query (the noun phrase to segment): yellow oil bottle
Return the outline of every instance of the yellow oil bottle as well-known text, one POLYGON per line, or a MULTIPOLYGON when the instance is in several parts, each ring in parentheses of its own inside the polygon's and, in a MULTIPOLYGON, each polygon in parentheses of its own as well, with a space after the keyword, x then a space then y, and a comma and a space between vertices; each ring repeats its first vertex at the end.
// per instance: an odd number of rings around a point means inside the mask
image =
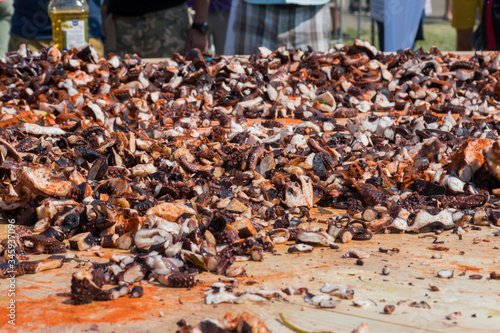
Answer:
POLYGON ((48 12, 52 22, 53 44, 57 46, 59 50, 63 51, 68 50, 74 47, 79 47, 88 43, 89 37, 89 29, 88 25, 89 7, 86 0, 51 0, 48 6, 48 12))

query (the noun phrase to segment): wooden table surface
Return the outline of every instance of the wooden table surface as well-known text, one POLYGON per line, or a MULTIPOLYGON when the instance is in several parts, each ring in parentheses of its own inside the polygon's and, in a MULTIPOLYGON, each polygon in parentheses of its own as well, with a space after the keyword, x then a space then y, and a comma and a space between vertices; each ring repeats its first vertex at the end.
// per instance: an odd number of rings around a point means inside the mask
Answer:
MULTIPOLYGON (((90 263, 78 268, 78 262, 68 262, 61 269, 18 277, 16 283, 17 314, 15 331, 58 332, 75 332, 86 331, 112 332, 118 330, 144 332, 174 331, 176 322, 183 318, 194 324, 206 318, 222 318, 226 312, 237 313, 246 310, 260 317, 273 332, 290 332, 278 319, 281 312, 289 322, 306 331, 350 332, 362 322, 367 322, 372 332, 492 332, 500 328, 500 281, 489 279, 489 273, 500 268, 500 238, 493 235, 499 229, 483 227, 481 231, 469 231, 462 239, 448 231, 438 236, 443 246, 451 248, 446 253, 426 249, 432 245, 433 238, 420 238, 414 234, 375 235, 371 241, 354 241, 340 246, 338 250, 319 247, 309 254, 287 254, 288 245, 278 246, 276 255, 267 253, 264 262, 242 262, 235 264, 245 266, 247 276, 239 278, 241 283, 237 290, 267 288, 275 290, 295 285, 307 287, 312 294, 320 294, 319 290, 326 282, 349 285, 355 289, 355 299, 370 299, 376 302, 376 307, 357 308, 347 299, 334 309, 322 309, 306 304, 302 296, 291 296, 286 299, 259 303, 205 305, 203 292, 220 277, 209 272, 198 275, 200 284, 191 290, 167 288, 156 283, 145 285, 145 295, 139 299, 122 298, 107 302, 95 302, 85 305, 73 305, 69 298, 71 273, 90 268, 90 263), (383 314, 383 306, 408 299, 417 302, 426 301, 432 309, 421 309, 398 305, 392 315, 383 314), (341 256, 351 249, 361 249, 371 254, 363 266, 355 265, 356 259, 345 259, 341 256), (442 269, 453 269, 456 275, 451 279, 438 279, 436 273, 442 269), (445 316, 458 310, 463 315, 456 321, 447 320, 445 316), (379 252, 380 247, 400 249, 400 253, 387 254, 379 252), (482 280, 469 280, 471 273, 484 275, 482 280), (380 273, 385 265, 391 268, 387 277, 380 273), (432 292, 428 285, 438 285, 442 291, 432 292), (434 254, 441 254, 443 259, 431 259, 434 254), (249 286, 248 281, 258 282, 249 286), (466 275, 459 276, 464 270, 466 275)), ((91 252, 77 252, 80 259, 107 263, 110 253, 127 251, 103 249, 105 257, 101 258, 91 252)), ((9 300, 3 292, 0 296, 0 330, 11 329, 4 320, 7 315, 6 305, 9 300)), ((0 225, 0 234, 6 235, 6 225, 0 225)), ((37 260, 46 255, 36 255, 37 260)))

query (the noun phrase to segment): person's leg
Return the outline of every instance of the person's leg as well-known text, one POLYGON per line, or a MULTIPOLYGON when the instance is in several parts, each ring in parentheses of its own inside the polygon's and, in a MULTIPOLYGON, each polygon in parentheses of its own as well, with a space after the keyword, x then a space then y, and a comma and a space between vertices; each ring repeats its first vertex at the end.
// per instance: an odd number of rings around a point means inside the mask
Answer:
POLYGON ((190 27, 188 9, 187 4, 182 5, 152 13, 148 13, 137 18, 137 27, 133 38, 137 48, 134 52, 144 58, 156 58, 171 57, 173 53, 185 54, 185 49, 186 41, 190 27))
POLYGON ((134 22, 134 18, 131 18, 113 14, 109 14, 105 20, 106 42, 105 49, 106 54, 111 52, 123 57, 127 53, 131 54, 135 53, 134 44, 134 35, 137 29, 136 25, 134 22))
POLYGON ((424 26, 425 15, 425 11, 426 10, 422 11, 421 19, 419 23, 419 27, 418 27, 414 43, 413 44, 412 49, 414 50, 416 46, 416 42, 419 40, 424 40, 424 30, 423 32, 424 26))
POLYGON ((360 5, 359 0, 350 0, 349 9, 350 12, 352 13, 359 10, 360 5))
POLYGON ((283 11, 283 13, 287 13, 288 17, 285 18, 289 23, 288 31, 279 32, 282 37, 288 35, 287 47, 306 49, 309 45, 316 51, 327 51, 330 47, 331 25, 331 17, 328 3, 324 5, 316 6, 294 6, 291 10, 283 11))
POLYGON ((491 49, 498 50, 500 47, 500 1, 496 0, 491 3, 491 19, 489 23, 491 24, 493 32, 494 32, 494 37, 491 42, 493 44, 491 49))
POLYGON ((381 51, 385 51, 385 31, 384 22, 381 22, 377 21, 377 27, 379 42, 379 48, 381 51))
POLYGON ((102 23, 103 33, 105 37, 106 35, 104 46, 104 52, 107 57, 107 54, 111 52, 115 52, 116 48, 116 35, 114 19, 112 14, 108 14, 104 16, 102 16, 102 23))
POLYGON ((0 58, 3 58, 5 54, 8 50, 9 37, 10 25, 11 18, 13 14, 13 0, 8 0, 0 2, 0 58))
POLYGON ((258 52, 258 47, 263 46, 272 49, 277 48, 278 40, 277 27, 279 24, 279 13, 276 5, 256 5, 247 3, 243 1, 238 1, 235 14, 235 19, 233 27, 234 37, 234 54, 241 55, 250 54, 258 52))
POLYGON ((239 0, 232 0, 227 29, 225 45, 224 46, 224 50, 223 54, 227 55, 231 55, 235 54, 235 24, 237 12, 237 10, 239 6, 239 0))
POLYGON ((190 26, 187 5, 183 4, 175 7, 134 17, 128 17, 112 14, 111 19, 112 23, 107 22, 106 31, 108 34, 106 52, 113 52, 121 56, 128 54, 136 54, 144 58, 158 58, 171 57, 173 53, 185 54, 185 45, 190 26), (112 38, 112 30, 116 38, 112 38))
POLYGON ((228 28, 229 15, 229 11, 209 11, 208 21, 211 32, 214 38, 215 50, 218 55, 224 54, 224 47, 226 39, 226 35, 228 28))
POLYGON ((446 20, 451 21, 452 17, 452 0, 446 0, 445 9, 445 13, 443 17, 446 20))
POLYGON ((462 30, 457 29, 457 51, 468 51, 472 50, 471 35, 472 37, 473 29, 460 29, 462 30))
POLYGON ((472 31, 475 23, 477 13, 478 5, 478 0, 453 0, 452 3, 452 25, 457 31, 457 51, 465 51, 472 50, 472 44, 470 39, 472 35, 472 31))

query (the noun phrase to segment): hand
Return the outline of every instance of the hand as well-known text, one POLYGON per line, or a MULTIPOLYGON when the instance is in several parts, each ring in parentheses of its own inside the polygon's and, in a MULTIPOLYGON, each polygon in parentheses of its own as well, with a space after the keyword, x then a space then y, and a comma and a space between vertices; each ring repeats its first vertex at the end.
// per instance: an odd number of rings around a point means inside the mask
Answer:
POLYGON ((199 31, 195 29, 190 29, 186 42, 186 52, 194 48, 199 48, 202 53, 206 53, 208 50, 208 35, 204 34, 199 31))

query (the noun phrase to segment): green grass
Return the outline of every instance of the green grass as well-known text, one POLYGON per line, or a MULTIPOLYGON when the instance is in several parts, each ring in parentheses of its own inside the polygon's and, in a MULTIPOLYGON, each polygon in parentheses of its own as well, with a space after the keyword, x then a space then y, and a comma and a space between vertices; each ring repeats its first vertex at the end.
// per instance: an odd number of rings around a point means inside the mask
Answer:
MULTIPOLYGON (((344 38, 344 43, 347 44, 351 44, 355 37, 356 39, 357 37, 357 29, 348 27, 347 27, 343 29, 344 36, 345 35, 352 36, 352 40, 347 40, 349 39, 344 38)), ((368 41, 371 43, 371 31, 369 30, 362 29, 360 39, 368 41)), ((379 46, 377 30, 375 28, 375 42, 374 46, 379 50, 379 46)))
MULTIPOLYGON (((443 51, 452 51, 456 50, 456 33, 454 28, 449 24, 424 24, 424 34, 425 40, 416 42, 416 50, 422 46, 425 51, 429 51, 431 46, 436 46, 443 51)), ((352 41, 357 35, 357 29, 353 28, 344 28, 344 34, 352 37, 352 41)), ((361 30, 361 39, 371 42, 371 30, 361 30)), ((379 48, 377 32, 375 29, 375 47, 379 48)), ((344 39, 344 43, 351 44, 351 40, 344 39)))
POLYGON ((423 47, 425 51, 429 51, 430 47, 433 46, 439 47, 438 48, 443 51, 456 51, 456 32, 454 28, 452 28, 450 23, 446 24, 432 24, 424 25, 424 33, 425 41, 419 41, 415 44, 417 49, 423 47))

